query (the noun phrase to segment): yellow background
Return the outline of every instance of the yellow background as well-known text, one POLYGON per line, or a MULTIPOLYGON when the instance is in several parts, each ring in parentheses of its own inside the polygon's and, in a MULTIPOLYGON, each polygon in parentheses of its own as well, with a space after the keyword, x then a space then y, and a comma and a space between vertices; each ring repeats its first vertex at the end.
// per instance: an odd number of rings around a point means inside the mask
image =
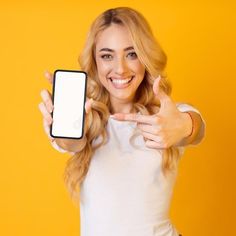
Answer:
POLYGON ((173 85, 172 98, 176 101, 184 101, 194 104, 201 112, 207 124, 206 137, 198 147, 188 147, 182 160, 171 206, 171 220, 184 236, 215 236, 236 235, 235 220, 235 181, 236 177, 235 132, 235 113, 236 56, 235 17, 235 6, 234 1, 206 1, 199 0, 187 1, 150 1, 112 0, 96 1, 55 1, 16 1, 10 0, 0 2, 0 17, 1 93, 1 129, 0 200, 0 235, 7 236, 43 236, 79 236, 79 212, 70 200, 63 183, 62 176, 68 155, 59 153, 51 147, 43 130, 41 114, 38 109, 40 99, 40 90, 44 88, 51 89, 43 75, 45 70, 53 71, 58 68, 71 69, 78 69, 77 58, 83 46, 86 34, 90 25, 96 16, 108 8, 119 6, 130 6, 140 11, 148 20, 155 34, 168 56, 167 72, 173 85))

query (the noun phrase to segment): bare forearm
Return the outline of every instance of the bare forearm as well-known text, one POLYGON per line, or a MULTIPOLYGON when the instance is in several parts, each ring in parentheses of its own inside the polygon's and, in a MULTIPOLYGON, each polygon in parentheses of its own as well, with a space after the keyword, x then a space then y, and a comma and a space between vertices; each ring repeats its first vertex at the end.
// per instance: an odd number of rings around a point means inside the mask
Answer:
POLYGON ((86 137, 82 137, 84 138, 78 140, 72 139, 55 139, 55 141, 59 147, 60 147, 66 150, 66 151, 73 152, 79 152, 83 149, 86 144, 87 140, 86 137))

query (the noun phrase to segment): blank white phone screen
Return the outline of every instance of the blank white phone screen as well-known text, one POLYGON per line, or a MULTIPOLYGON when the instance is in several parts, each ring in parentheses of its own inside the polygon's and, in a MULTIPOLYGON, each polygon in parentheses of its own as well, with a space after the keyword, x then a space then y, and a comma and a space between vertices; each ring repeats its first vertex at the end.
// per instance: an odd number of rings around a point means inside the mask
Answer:
POLYGON ((56 71, 54 77, 54 99, 53 103, 54 107, 53 114, 53 120, 51 134, 56 137, 81 138, 83 134, 84 112, 85 95, 86 77, 86 73, 80 72, 56 71))

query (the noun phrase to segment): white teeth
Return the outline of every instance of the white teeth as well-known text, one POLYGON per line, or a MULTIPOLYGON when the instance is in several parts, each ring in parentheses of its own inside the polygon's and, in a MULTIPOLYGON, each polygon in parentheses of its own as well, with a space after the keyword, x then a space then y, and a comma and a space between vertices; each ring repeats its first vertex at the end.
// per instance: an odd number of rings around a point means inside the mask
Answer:
POLYGON ((123 80, 113 79, 112 78, 112 82, 116 84, 125 84, 129 82, 133 77, 131 78, 123 80))

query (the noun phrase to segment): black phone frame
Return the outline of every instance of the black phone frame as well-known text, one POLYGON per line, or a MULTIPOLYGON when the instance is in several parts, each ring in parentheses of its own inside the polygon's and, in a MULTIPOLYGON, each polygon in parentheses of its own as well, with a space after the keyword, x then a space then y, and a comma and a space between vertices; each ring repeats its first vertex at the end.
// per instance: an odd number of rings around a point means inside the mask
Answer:
MULTIPOLYGON (((84 103, 83 105, 84 109, 83 114, 82 129, 82 133, 80 137, 74 137, 60 136, 56 136, 52 134, 52 130, 53 122, 52 123, 50 126, 50 136, 54 138, 72 139, 81 139, 83 137, 84 133, 84 129, 85 113, 86 113, 85 108, 86 99, 87 83, 87 73, 85 71, 77 70, 70 70, 62 69, 58 69, 54 71, 53 78, 52 96, 52 102, 54 106, 55 87, 56 81, 56 73, 59 72, 69 72, 84 73, 85 75, 85 84, 84 99, 84 103)), ((53 110, 51 114, 52 116, 53 119, 53 110)))

